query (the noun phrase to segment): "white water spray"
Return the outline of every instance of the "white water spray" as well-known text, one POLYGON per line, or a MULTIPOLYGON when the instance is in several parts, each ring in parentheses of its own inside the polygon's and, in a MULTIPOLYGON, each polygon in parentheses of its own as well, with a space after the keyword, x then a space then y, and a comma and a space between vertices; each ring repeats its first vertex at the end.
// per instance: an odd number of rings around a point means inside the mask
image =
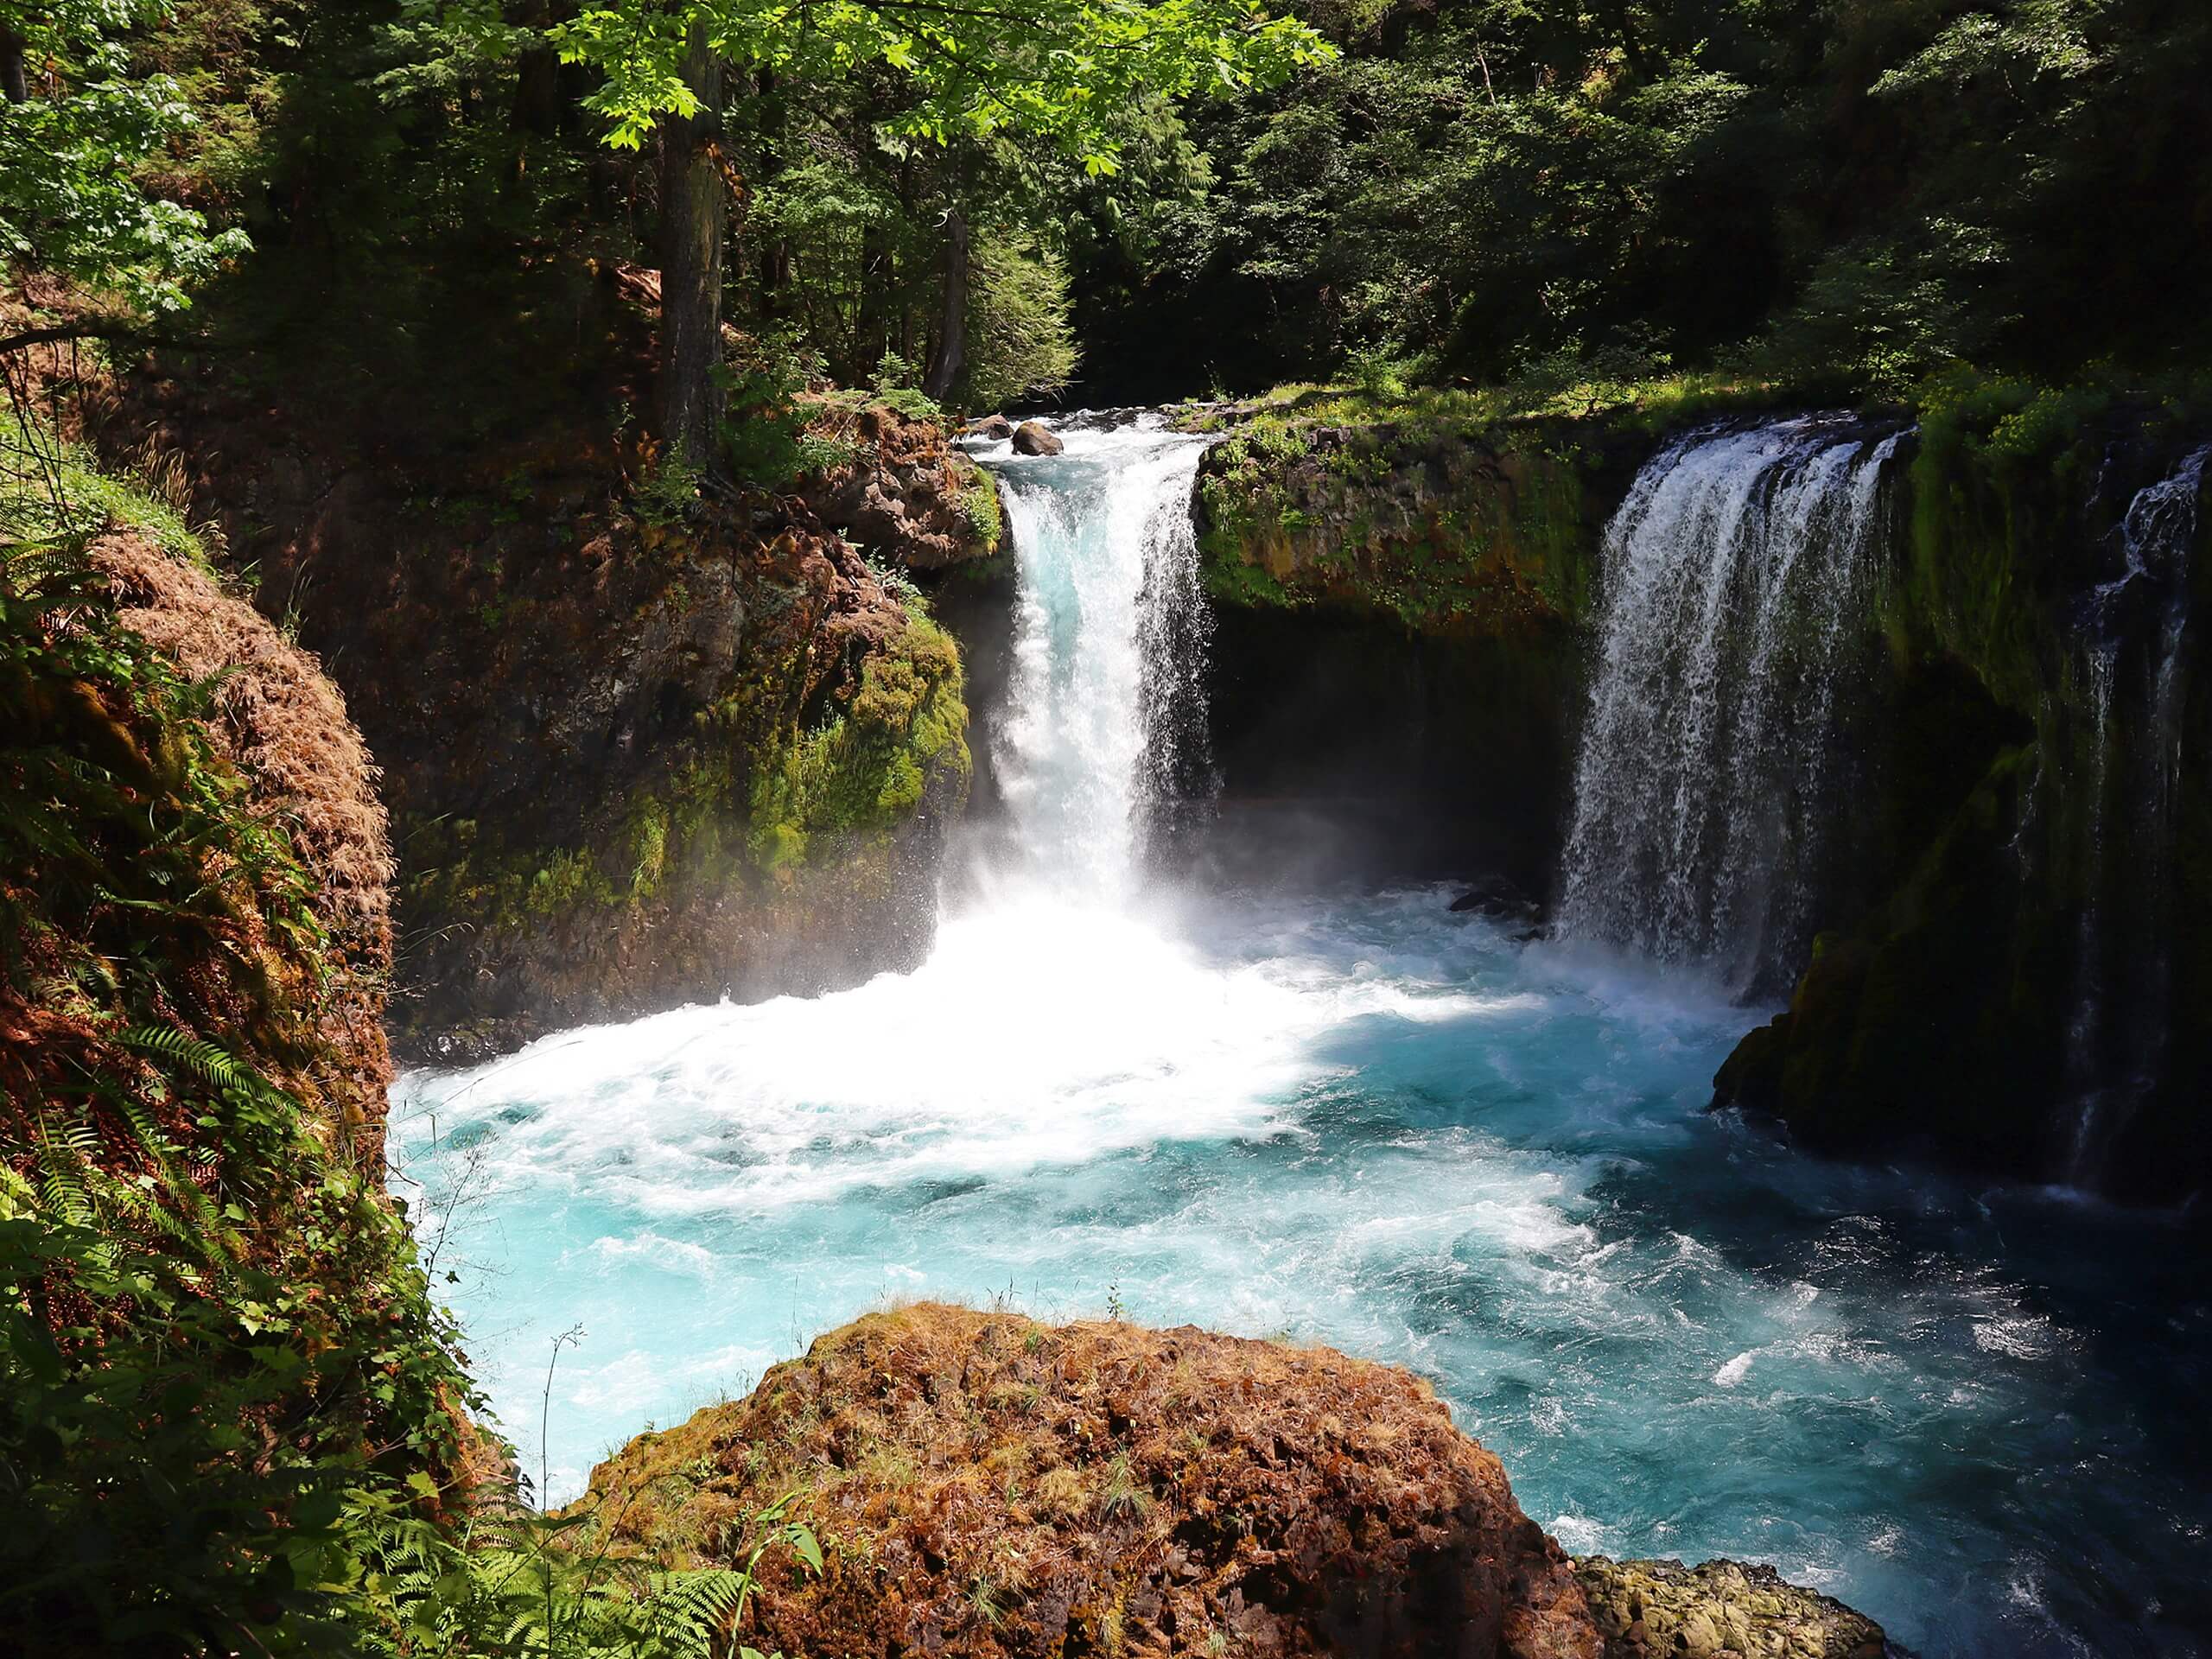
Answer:
POLYGON ((1803 947, 1821 864, 1824 797, 1841 687, 1865 639, 1878 569, 1878 486, 1901 436, 1871 442, 1835 421, 1806 417, 1744 429, 1705 430, 1672 442, 1646 466, 1605 532, 1601 646, 1578 766, 1560 918, 1565 933, 1633 945, 1667 963, 1705 963, 1738 992, 1752 990, 1794 965, 1803 947))

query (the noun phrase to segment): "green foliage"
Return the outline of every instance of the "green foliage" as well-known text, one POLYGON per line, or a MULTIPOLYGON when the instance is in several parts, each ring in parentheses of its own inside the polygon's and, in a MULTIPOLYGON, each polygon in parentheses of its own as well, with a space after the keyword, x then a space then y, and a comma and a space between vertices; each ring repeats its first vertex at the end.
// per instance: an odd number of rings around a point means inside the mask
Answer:
POLYGON ((969 323, 969 361, 959 401, 968 408, 994 409, 1024 398, 1058 396, 1071 383, 1081 356, 1071 321, 1068 270, 1064 257, 1040 246, 1033 237, 1013 233, 986 235, 974 254, 969 323))
POLYGON ((702 472, 672 450, 656 458, 639 481, 632 497, 639 521, 653 528, 664 529, 690 518, 699 507, 702 472))
POLYGON ((745 1566, 669 1572, 651 1559, 616 1552, 608 1546, 602 1504, 594 1499, 555 1518, 511 1507, 474 1515, 457 1527, 438 1527, 392 1505, 363 1506, 352 1519, 353 1529, 370 1539, 370 1576, 386 1619, 366 1650, 433 1659, 468 1655, 539 1656, 541 1659, 762 1659, 734 1638, 756 1591, 760 1564, 772 1552, 788 1552, 815 1573, 823 1570, 822 1548, 809 1527, 785 1518, 788 1497, 753 1517, 745 1566))
POLYGON ((205 566, 208 555, 200 536, 189 526, 175 502, 153 492, 147 480, 125 478, 96 465, 79 446, 60 440, 42 420, 27 425, 17 414, 0 411, 0 540, 33 544, 58 544, 114 523, 143 531, 173 556, 205 566))
POLYGON ((20 102, 0 100, 0 254, 79 282, 137 310, 161 314, 188 304, 188 287, 211 274, 218 262, 248 247, 242 232, 212 235, 200 213, 142 189, 132 171, 177 140, 192 125, 193 115, 175 82, 165 74, 134 75, 126 43, 130 33, 160 24, 168 10, 155 0, 67 0, 57 5, 26 5, 11 0, 0 6, 0 36, 21 54, 17 67, 35 66, 29 96, 20 102))
POLYGON ((876 365, 870 382, 874 399, 908 419, 941 423, 944 416, 939 405, 918 389, 918 376, 910 364, 895 352, 887 349, 876 365))
POLYGON ((798 15, 784 7, 740 3, 689 3, 667 10, 631 6, 589 8, 554 31, 565 58, 599 67, 606 79, 586 102, 607 121, 610 144, 635 150, 663 116, 696 114, 698 105, 679 72, 687 33, 698 26, 714 51, 743 67, 764 67, 798 81, 836 82, 863 65, 881 64, 902 77, 914 95, 889 117, 889 130, 901 138, 939 143, 1009 131, 1063 141, 1095 175, 1116 168, 1111 124, 1102 114, 1139 95, 1236 90, 1326 56, 1326 48, 1306 26, 1230 0, 1184 0, 1169 6, 1122 0, 1072 10, 958 10, 931 5, 832 0, 798 15))
POLYGON ((821 474, 850 463, 858 456, 855 447, 836 434, 815 429, 810 415, 799 396, 819 374, 818 358, 782 333, 753 343, 749 354, 725 372, 728 396, 722 443, 724 461, 733 481, 770 492, 789 489, 810 474, 821 474))
POLYGON ((2209 186, 2196 160, 2212 140, 2212 14, 2156 0, 1991 0, 1964 5, 1824 6, 1656 0, 1599 8, 1531 0, 1480 0, 1463 6, 1325 16, 1344 52, 1281 89, 1181 113, 1178 127, 1203 153, 1206 194, 1165 200, 1135 220, 1098 213, 1078 246, 1084 342, 1145 395, 1187 392, 1193 361, 1234 386, 1342 375, 1355 362, 1397 365, 1408 383, 1562 378, 1560 361, 1633 354, 1651 365, 1634 375, 1585 368, 1577 378, 1619 382, 1689 369, 1786 384, 1807 396, 1897 395, 1957 359, 2068 373, 2101 354, 2152 371, 2202 354, 2212 336, 2166 274, 2193 259, 2209 186))

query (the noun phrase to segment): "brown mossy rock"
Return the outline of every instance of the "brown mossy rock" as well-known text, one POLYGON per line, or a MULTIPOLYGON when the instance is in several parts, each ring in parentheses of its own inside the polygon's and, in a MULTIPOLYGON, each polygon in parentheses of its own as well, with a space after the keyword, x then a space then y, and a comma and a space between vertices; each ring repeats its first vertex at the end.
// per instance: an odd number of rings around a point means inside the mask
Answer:
POLYGON ((853 410, 825 402, 815 406, 814 430, 852 447, 854 460, 810 482, 804 495, 818 518, 881 561, 925 573, 942 570, 995 552, 996 513, 974 510, 974 493, 996 488, 990 478, 947 442, 943 428, 934 422, 912 420, 882 404, 853 410))
POLYGON ((1457 1429, 1427 1384, 1405 1371, 1319 1350, 1106 1321, 1050 1327, 1016 1315, 924 1304, 869 1316, 818 1339, 804 1358, 772 1369, 748 1400, 704 1410, 677 1430, 640 1437, 592 1475, 593 1500, 616 1546, 682 1563, 743 1562, 750 1517, 785 1492, 824 1545, 827 1569, 817 1580, 782 1551, 766 1557, 747 1643, 764 1650, 825 1656, 1323 1655, 1598 1659, 1601 1641, 1567 1558, 1516 1505, 1498 1459, 1457 1429))
POLYGON ((1673 1560, 1615 1561, 1599 1554, 1576 1562, 1576 1577, 1605 1640, 1605 1659, 1656 1659, 1660 1656, 1682 1656, 1684 1659, 1740 1656, 1742 1659, 1878 1659, 1888 1650, 1881 1626, 1830 1598, 1790 1585, 1772 1568, 1716 1559, 1694 1569, 1673 1560))
POLYGON ((390 887, 395 868, 376 768, 339 692, 314 657, 294 645, 251 606, 225 593, 205 570, 167 552, 139 531, 118 530, 93 538, 86 555, 115 595, 118 620, 211 692, 204 728, 213 748, 245 779, 251 810, 281 825, 314 884, 311 905, 327 938, 318 951, 317 975, 328 977, 301 1001, 315 1008, 320 1041, 260 1056, 258 1060, 343 1136, 359 1166, 380 1172, 386 1094, 393 1074, 382 1018, 392 953, 390 887))
POLYGON ((1014 429, 1011 436, 1012 448, 1018 454, 1033 456, 1051 456, 1064 454, 1065 442, 1039 422, 1025 421, 1014 429))

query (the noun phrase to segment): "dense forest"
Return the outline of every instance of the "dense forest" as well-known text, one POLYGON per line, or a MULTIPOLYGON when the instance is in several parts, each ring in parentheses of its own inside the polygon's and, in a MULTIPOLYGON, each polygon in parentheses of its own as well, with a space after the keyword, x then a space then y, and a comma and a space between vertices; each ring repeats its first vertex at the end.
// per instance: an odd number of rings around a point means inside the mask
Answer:
MULTIPOLYGON (((1594 664, 1642 645, 1616 601, 1644 469, 1807 410, 1824 423, 1734 504, 1756 517, 1827 461, 1862 491, 1850 522, 1799 511, 1834 546, 1899 547, 1863 632, 1806 675, 1870 709, 1789 810, 1835 819, 1831 863, 1758 942, 1724 1020, 1719 1103, 1784 1120, 1806 1149, 2069 1189, 2147 1205, 2200 1251, 2212 1038, 2186 1028, 2212 982, 2212 810, 2202 778, 2202 443, 2212 432, 2212 10, 2196 0, 1120 0, 1038 9, 976 0, 0 0, 0 1649, 33 1652, 716 1655, 799 1652, 1629 1654, 1741 1614, 1868 1653, 1865 1620, 1782 1585, 1562 1553, 1411 1378, 1192 1332, 1084 1326, 922 1309, 827 1337, 778 1384, 563 1485, 546 1446, 568 1332, 528 1351, 544 1397, 533 1459, 470 1364, 442 1251, 461 1191, 410 1184, 397 1117, 410 1080, 681 1004, 828 995, 930 962, 946 851, 965 818, 1014 823, 1051 771, 985 718, 1099 614, 1128 613, 1129 784, 1058 827, 1373 797, 1516 947, 1548 944, 1576 777, 1594 664), (1207 438, 1150 483, 1128 594, 1042 581, 1007 551, 1060 532, 1014 458, 1058 456, 1063 413, 1143 404, 1207 438)), ((2100 1590, 2075 1628, 2181 1641, 2198 1602, 2100 1590)), ((1764 613, 1688 677, 1757 682, 1807 623, 1764 613)), ((931 1084, 936 1009, 859 1031, 931 1084)), ((829 1224, 764 1248, 776 1280, 832 1280, 829 1224)), ((2202 1344, 2202 1302, 2148 1274, 2141 1322, 2202 1344)), ((1714 843, 1760 810, 1758 780, 1713 770, 1714 843)), ((962 957, 1021 1022, 1027 955, 962 957)), ((2201 1451, 2158 1525, 2201 1539, 2201 1451)), ((1598 1176, 1637 1203, 1642 1141, 1598 1176)), ((1690 1367, 1732 1389, 1758 1343, 1690 1367)), ((776 1063, 763 1036, 712 1087, 776 1063)))

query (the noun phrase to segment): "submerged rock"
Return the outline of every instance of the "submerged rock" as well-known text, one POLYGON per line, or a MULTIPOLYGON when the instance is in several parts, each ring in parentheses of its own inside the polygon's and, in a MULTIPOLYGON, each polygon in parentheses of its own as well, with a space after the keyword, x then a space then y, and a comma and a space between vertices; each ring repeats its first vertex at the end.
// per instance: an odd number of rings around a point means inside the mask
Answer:
POLYGON ((1484 880, 1469 891, 1454 899, 1448 908, 1452 913, 1477 913, 1491 918, 1516 920, 1526 925, 1541 921, 1542 905, 1507 877, 1497 876, 1484 880))
POLYGON ((1496 1457, 1456 1429, 1427 1384, 1407 1372, 1319 1350, 1106 1321, 1050 1327, 1021 1317, 927 1304, 873 1315, 817 1340, 804 1358, 773 1368, 747 1401, 711 1408, 669 1433, 642 1435, 591 1478, 613 1545, 682 1562, 740 1564, 750 1546, 747 1520, 785 1493, 829 1546, 821 1576, 772 1553, 747 1641, 764 1649, 848 1656, 1136 1654, 1522 1656, 1525 1659, 1599 1659, 1600 1636, 1567 1557, 1519 1508, 1496 1457))
POLYGON ((1057 455, 1065 453, 1065 443, 1061 439, 1037 421, 1027 421, 1013 429, 1011 442, 1015 452, 1025 455, 1039 456, 1057 455))
POLYGON ((1877 1659, 1888 1650, 1881 1626, 1830 1598, 1790 1585, 1772 1568, 1716 1559, 1694 1569, 1673 1560, 1618 1561, 1598 1554, 1577 1561, 1576 1577, 1605 1638, 1606 1659, 1643 1659, 1643 1656, 1741 1656, 1752 1659, 1877 1659))

